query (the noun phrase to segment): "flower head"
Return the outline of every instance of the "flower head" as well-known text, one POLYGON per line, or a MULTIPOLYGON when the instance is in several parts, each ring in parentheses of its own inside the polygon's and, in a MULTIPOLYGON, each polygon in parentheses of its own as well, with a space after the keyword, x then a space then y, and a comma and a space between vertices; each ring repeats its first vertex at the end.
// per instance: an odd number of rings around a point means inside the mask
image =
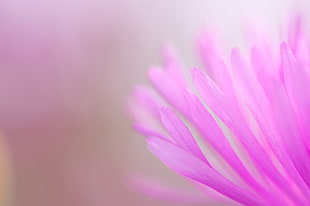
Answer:
POLYGON ((201 57, 205 67, 201 69, 195 68, 191 70, 191 81, 189 81, 177 57, 171 49, 164 49, 164 68, 156 67, 149 69, 148 77, 155 90, 145 87, 138 87, 133 94, 133 102, 130 106, 130 110, 135 122, 134 127, 137 131, 146 136, 149 148, 160 160, 170 168, 192 182, 200 188, 207 187, 234 201, 230 203, 240 203, 244 205, 299 205, 310 205, 310 91, 309 41, 300 20, 297 20, 286 35, 282 43, 276 44, 265 39, 261 39, 252 46, 248 55, 243 55, 239 49, 232 49, 229 61, 221 51, 219 43, 209 34, 204 34, 199 38, 198 45, 201 57))

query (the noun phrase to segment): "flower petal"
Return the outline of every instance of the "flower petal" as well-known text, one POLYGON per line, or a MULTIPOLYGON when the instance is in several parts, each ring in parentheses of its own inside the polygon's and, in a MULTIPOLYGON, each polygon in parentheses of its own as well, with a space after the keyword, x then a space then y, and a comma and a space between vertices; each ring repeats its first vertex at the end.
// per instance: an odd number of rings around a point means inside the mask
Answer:
POLYGON ((164 141, 157 138, 150 138, 147 140, 150 150, 169 167, 173 170, 186 177, 201 183, 208 186, 232 199, 243 204, 251 206, 259 206, 268 205, 268 204, 251 193, 243 190, 229 181, 214 170, 204 162, 194 156, 190 153, 174 145, 164 141))
POLYGON ((161 68, 155 67, 150 69, 148 75, 150 80, 153 85, 165 99, 175 107, 182 112, 185 112, 186 108, 186 104, 183 96, 183 92, 184 88, 182 88, 176 80, 175 80, 164 70, 161 68))
POLYGON ((178 146, 185 150, 189 151, 190 152, 198 158, 200 159, 209 165, 211 165, 210 164, 205 157, 201 151, 199 147, 194 138, 189 130, 182 121, 177 116, 173 111, 172 109, 168 108, 162 108, 161 111, 161 120, 163 124, 169 133, 173 138, 178 146))
MULTIPOLYGON (((264 149, 257 141, 253 134, 249 129, 247 124, 236 106, 233 102, 228 106, 227 103, 219 90, 208 76, 202 71, 198 69, 194 69, 192 73, 193 73, 194 84, 201 95, 208 105, 236 135, 250 156, 253 160, 256 166, 260 171, 268 176, 279 188, 287 193, 292 199, 297 200, 299 199, 293 191, 289 188, 283 188, 287 184, 287 180, 282 176, 272 163, 269 157, 264 149)), ((263 188, 253 180, 248 180, 248 183, 260 191, 265 192, 263 188)))

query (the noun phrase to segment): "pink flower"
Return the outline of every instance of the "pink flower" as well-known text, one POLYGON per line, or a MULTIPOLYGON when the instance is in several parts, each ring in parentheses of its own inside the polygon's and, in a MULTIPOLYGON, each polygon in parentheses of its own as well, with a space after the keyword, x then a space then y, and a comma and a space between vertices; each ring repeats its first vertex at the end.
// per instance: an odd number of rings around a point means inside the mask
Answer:
POLYGON ((146 87, 140 86, 135 89, 130 106, 130 112, 135 122, 134 129, 146 136, 149 149, 167 166, 193 183, 203 192, 210 193, 209 187, 218 193, 208 196, 219 201, 229 198, 231 204, 240 203, 244 205, 310 205, 310 91, 309 41, 301 21, 298 20, 291 26, 280 44, 252 35, 255 41, 246 56, 237 48, 232 49, 230 57, 226 58, 218 41, 210 34, 202 34, 198 41, 199 52, 205 68, 201 69, 195 68, 191 70, 191 81, 187 79, 186 70, 182 70, 182 65, 172 50, 167 47, 164 51, 164 68, 154 67, 149 70, 148 77, 156 91, 146 87))

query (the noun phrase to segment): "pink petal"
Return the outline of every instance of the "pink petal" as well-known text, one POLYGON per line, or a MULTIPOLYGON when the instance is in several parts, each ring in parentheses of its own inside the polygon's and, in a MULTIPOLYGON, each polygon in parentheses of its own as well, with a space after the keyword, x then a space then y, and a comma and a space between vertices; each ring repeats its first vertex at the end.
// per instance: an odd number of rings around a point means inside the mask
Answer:
POLYGON ((131 188, 149 196, 159 199, 175 203, 190 204, 206 204, 210 205, 215 204, 226 204, 224 203, 231 205, 235 203, 229 199, 221 194, 220 194, 215 191, 204 191, 199 188, 199 190, 195 189, 182 189, 175 186, 169 185, 156 179, 156 180, 150 177, 146 177, 141 175, 133 175, 135 176, 130 176, 129 181, 131 188))
POLYGON ((243 190, 232 183, 226 179, 214 170, 204 162, 199 159, 195 157, 190 153, 178 147, 177 146, 156 138, 150 138, 146 141, 148 141, 149 149, 162 161, 169 167, 173 170, 186 177, 206 185, 236 201, 249 206, 268 205, 268 204, 251 193, 243 190))
MULTIPOLYGON (((221 94, 219 90, 208 76, 198 69, 194 69, 193 72, 194 85, 208 105, 236 135, 246 150, 252 158, 261 172, 266 174, 275 184, 279 185, 279 188, 283 190, 294 199, 298 199, 292 190, 288 188, 283 188, 287 181, 285 180, 272 163, 268 155, 264 149, 257 141, 253 134, 249 129, 242 115, 235 106, 236 104, 231 103, 229 106, 221 94)), ((250 181, 246 181, 255 188, 264 193, 264 189, 254 180, 250 181)))
POLYGON ((169 133, 173 138, 178 146, 185 150, 189 151, 190 152, 198 158, 205 162, 206 164, 210 165, 206 158, 204 156, 200 149, 191 133, 182 121, 177 116, 173 111, 172 109, 166 108, 162 108, 161 111, 161 119, 163 124, 169 133))
POLYGON ((175 80, 164 70, 160 68, 156 67, 150 69, 148 75, 151 82, 160 94, 166 99, 175 107, 179 110, 183 112, 185 112, 186 108, 186 104, 183 95, 183 89, 185 88, 180 87, 179 83, 175 80))
POLYGON ((164 66, 164 68, 168 73, 181 87, 185 87, 186 85, 187 80, 185 77, 184 72, 182 69, 182 67, 179 59, 174 49, 170 46, 166 46, 163 50, 164 66))
POLYGON ((190 111, 191 116, 191 120, 196 126, 202 135, 229 164, 240 176, 249 185, 254 188, 257 192, 266 196, 270 196, 266 190, 256 181, 243 164, 238 157, 225 137, 223 133, 214 119, 205 108, 199 100, 195 95, 188 91, 185 93, 185 97, 188 103, 190 111))

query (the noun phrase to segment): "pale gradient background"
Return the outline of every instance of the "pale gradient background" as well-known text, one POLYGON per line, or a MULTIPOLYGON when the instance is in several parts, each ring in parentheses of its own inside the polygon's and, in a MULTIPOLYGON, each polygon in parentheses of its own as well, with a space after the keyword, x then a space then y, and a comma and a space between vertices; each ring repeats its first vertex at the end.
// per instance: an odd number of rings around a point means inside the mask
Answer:
MULTIPOLYGON (((175 176, 148 152, 142 137, 131 131, 131 124, 125 112, 125 102, 135 84, 147 83, 145 73, 150 65, 160 64, 160 49, 164 42, 175 45, 189 67, 196 65, 194 40, 201 28, 217 26, 224 31, 226 37, 232 45, 241 40, 240 31, 241 18, 247 17, 260 18, 269 23, 270 28, 274 27, 290 8, 297 7, 296 1, 268 0, 259 1, 201 0, 186 1, 174 0, 100 0, 49 0, 45 1, 33 0, 26 1, 10 0, 0 0, 0 124, 10 156, 10 167, 12 183, 8 190, 12 188, 13 206, 81 206, 180 205, 153 199, 127 189, 126 176, 137 171, 179 184, 179 177, 175 176)), ((305 11, 309 8, 307 3, 300 2, 305 11)))

